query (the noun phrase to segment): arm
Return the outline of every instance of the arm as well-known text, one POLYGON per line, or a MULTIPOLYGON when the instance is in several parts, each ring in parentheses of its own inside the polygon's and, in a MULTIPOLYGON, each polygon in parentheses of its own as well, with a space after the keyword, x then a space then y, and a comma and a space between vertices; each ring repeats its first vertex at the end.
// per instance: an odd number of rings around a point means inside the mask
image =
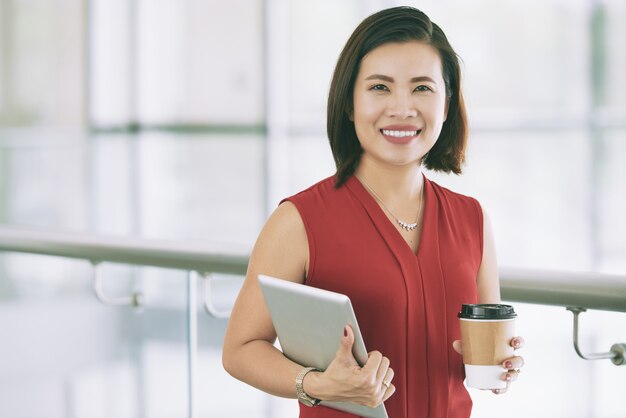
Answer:
POLYGON ((492 227, 490 219, 485 210, 481 207, 483 215, 483 251, 481 264, 477 275, 478 303, 500 303, 500 291, 498 270, 494 239, 492 227))
MULTIPOLYGON (((476 279, 478 295, 478 299, 477 303, 481 304, 490 303, 501 303, 500 295, 499 278, 498 272, 494 238, 490 219, 485 211, 481 206, 483 218, 483 249, 481 262, 476 279)), ((453 348, 460 354, 462 354, 461 343, 460 339, 453 342, 453 348)))
MULTIPOLYGON (((300 365, 286 358, 274 345, 276 335, 256 276, 261 273, 300 283, 304 282, 308 266, 309 248, 304 224, 293 203, 287 202, 280 205, 270 218, 260 234, 251 255, 245 280, 232 312, 225 336, 222 361, 225 369, 234 377, 270 394, 288 398, 296 398, 295 378, 304 365, 300 365)), ((306 375, 303 384, 305 392, 312 397, 323 400, 349 401, 375 407, 392 395, 396 389, 392 384, 388 387, 382 384, 383 380, 389 382, 393 377, 393 371, 389 366, 389 361, 378 352, 371 352, 367 362, 361 369, 352 354, 354 335, 348 326, 335 358, 324 373, 312 372, 306 375)))
MULTIPOLYGON (((492 303, 497 304, 501 303, 500 292, 499 278, 494 238, 490 219, 483 208, 483 254, 480 268, 477 275, 478 303, 492 303)), ((494 393, 499 394, 505 393, 508 389, 509 383, 516 380, 520 369, 524 363, 523 357, 516 356, 504 361, 503 367, 510 370, 502 375, 502 379, 508 382, 506 389, 500 389, 494 390, 494 393)), ((524 342, 522 337, 514 337, 510 343, 515 349, 523 347, 524 342)), ((460 353, 460 341, 455 343, 455 349, 460 353)))
POLYGON ((225 336, 222 359, 224 367, 232 376, 268 393, 278 396, 292 398, 296 397, 294 382, 301 366, 289 360, 273 345, 277 338, 256 276, 261 273, 300 283, 304 282, 308 259, 308 245, 304 226, 294 205, 287 202, 278 207, 260 233, 251 255, 245 280, 232 311, 225 336))

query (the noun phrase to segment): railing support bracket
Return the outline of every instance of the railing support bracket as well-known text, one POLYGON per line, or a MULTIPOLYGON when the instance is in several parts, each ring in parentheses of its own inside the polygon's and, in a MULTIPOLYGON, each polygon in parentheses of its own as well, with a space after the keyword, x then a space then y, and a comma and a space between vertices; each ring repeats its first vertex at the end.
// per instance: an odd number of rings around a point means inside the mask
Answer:
POLYGON ((566 309, 572 312, 574 321, 573 336, 573 342, 576 353, 583 359, 588 360, 611 359, 614 365, 622 365, 626 364, 626 344, 622 343, 617 343, 612 345, 610 351, 605 353, 599 353, 583 354, 580 349, 578 341, 579 329, 579 314, 586 311, 586 309, 581 307, 567 307, 566 309))
POLYGON ((200 277, 202 278, 204 290, 203 295, 204 302, 203 304, 206 312, 211 316, 217 319, 229 319, 231 312, 229 311, 220 311, 214 306, 211 295, 211 286, 212 274, 203 273, 199 273, 200 277))
POLYGON ((131 306, 137 308, 143 306, 145 303, 145 299, 142 293, 138 292, 135 292, 129 296, 121 297, 110 297, 105 294, 102 287, 102 276, 100 266, 101 268, 100 262, 92 261, 93 269, 93 288, 96 298, 105 305, 116 306, 131 306))

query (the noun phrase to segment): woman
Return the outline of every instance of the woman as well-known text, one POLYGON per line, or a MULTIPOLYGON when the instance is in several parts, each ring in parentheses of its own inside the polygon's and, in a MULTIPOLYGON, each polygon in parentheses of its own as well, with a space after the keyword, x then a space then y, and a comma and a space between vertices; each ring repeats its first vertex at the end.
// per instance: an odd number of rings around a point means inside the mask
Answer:
MULTIPOLYGON (((390 417, 470 417, 472 402, 464 386, 457 313, 463 303, 500 303, 500 298, 494 245, 489 221, 476 200, 447 190, 424 177, 421 167, 460 174, 467 141, 467 123, 460 83, 459 61, 441 29, 423 13, 407 6, 380 11, 361 22, 340 54, 331 85, 328 104, 328 134, 337 169, 337 174, 282 202, 266 223, 251 255, 247 276, 234 308, 225 337, 223 363, 229 374, 262 390, 278 396, 301 399, 300 417, 347 417, 352 415, 315 405, 321 400, 354 402, 374 407, 384 401, 390 417), (273 346, 276 336, 257 279, 259 273, 346 294, 351 298, 367 348, 374 350, 361 368, 351 354, 354 333, 346 326, 336 357, 325 371, 315 371, 289 360, 273 346), (295 382, 298 377, 302 383, 297 392, 295 382)), ((517 356, 505 361, 503 381, 515 381, 524 360, 517 356)), ((518 336, 510 342, 517 349, 524 344, 518 336)))

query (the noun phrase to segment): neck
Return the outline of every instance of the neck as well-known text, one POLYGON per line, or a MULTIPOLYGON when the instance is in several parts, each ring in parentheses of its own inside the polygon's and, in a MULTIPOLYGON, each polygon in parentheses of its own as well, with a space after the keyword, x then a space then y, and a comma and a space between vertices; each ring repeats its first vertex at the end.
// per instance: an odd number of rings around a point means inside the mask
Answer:
POLYGON ((379 197, 387 203, 401 203, 396 200, 400 199, 405 202, 408 200, 418 199, 423 185, 423 177, 420 165, 400 166, 392 166, 379 164, 375 161, 363 158, 360 163, 355 173, 357 177, 363 181, 372 189, 377 193, 379 197))

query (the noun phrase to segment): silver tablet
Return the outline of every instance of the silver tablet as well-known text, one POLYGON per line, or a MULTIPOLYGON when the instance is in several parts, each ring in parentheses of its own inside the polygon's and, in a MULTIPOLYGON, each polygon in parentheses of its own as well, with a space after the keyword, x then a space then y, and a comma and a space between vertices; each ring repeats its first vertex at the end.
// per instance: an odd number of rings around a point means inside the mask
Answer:
MULTIPOLYGON (((355 339, 353 354, 360 366, 366 363, 368 356, 350 300, 346 295, 328 291, 259 274, 258 278, 284 355, 293 361, 307 367, 315 367, 324 371, 334 358, 339 346, 345 325, 350 325, 354 331, 355 339)), ((369 418, 389 418, 383 405, 375 408, 344 402, 327 402, 323 401, 322 405, 369 418)))

